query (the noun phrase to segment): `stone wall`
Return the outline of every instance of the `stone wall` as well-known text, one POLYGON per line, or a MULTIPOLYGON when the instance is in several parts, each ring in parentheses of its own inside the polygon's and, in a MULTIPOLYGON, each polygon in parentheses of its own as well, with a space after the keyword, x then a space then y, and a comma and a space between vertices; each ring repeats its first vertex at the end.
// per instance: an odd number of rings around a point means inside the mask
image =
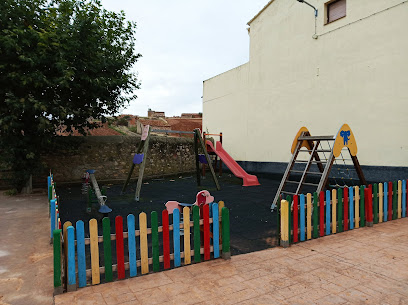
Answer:
MULTIPOLYGON (((81 181, 83 175, 87 169, 94 169, 98 181, 122 181, 126 179, 134 155, 140 142, 140 137, 136 136, 101 136, 97 137, 84 137, 79 140, 66 137, 58 140, 62 144, 51 151, 44 159, 47 168, 51 168, 55 180, 59 183, 76 182, 81 181), (70 141, 74 141, 71 148, 70 141)), ((195 171, 195 160, 193 143, 193 139, 159 136, 161 137, 151 136, 150 140, 144 177, 157 177, 182 173, 191 172, 195 171)), ((139 170, 139 165, 136 165, 132 178, 137 178, 139 170)), ((45 181, 45 176, 39 178, 45 181)), ((38 177, 33 180, 39 182, 38 177)))

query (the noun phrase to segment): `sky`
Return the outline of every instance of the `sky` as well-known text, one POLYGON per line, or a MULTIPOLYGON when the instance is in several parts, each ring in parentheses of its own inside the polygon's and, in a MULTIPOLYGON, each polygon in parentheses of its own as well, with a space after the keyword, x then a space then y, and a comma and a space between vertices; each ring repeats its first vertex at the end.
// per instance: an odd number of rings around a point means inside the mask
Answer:
POLYGON ((146 116, 148 108, 157 111, 164 111, 167 116, 178 116, 182 113, 193 113, 202 112, 202 99, 203 81, 248 62, 249 58, 249 38, 247 30, 247 23, 267 4, 269 0, 208 0, 200 1, 174 0, 170 1, 160 0, 101 0, 103 7, 111 11, 124 11, 128 20, 135 21, 137 25, 136 38, 136 52, 141 53, 141 57, 134 67, 141 84, 141 89, 136 92, 138 98, 125 109, 121 110, 121 114, 130 114, 146 116))

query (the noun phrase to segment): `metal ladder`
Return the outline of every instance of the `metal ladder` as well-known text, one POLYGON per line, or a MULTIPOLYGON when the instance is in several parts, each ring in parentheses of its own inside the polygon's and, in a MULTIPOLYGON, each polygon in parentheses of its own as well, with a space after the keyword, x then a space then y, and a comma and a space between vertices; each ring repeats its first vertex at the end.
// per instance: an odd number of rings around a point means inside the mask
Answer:
POLYGON ((335 141, 335 136, 311 136, 309 132, 303 132, 298 139, 296 147, 289 162, 271 207, 272 211, 277 207, 278 199, 279 201, 282 195, 290 195, 292 196, 300 194, 302 187, 305 186, 316 187, 316 192, 320 193, 320 191, 324 189, 327 183, 329 174, 334 161, 333 151, 331 150, 318 149, 321 141, 335 141), (302 151, 309 152, 310 156, 308 160, 297 160, 299 153, 302 147, 310 148, 302 151), (321 176, 319 184, 313 183, 307 183, 306 180, 307 175, 314 175, 321 176), (302 175, 299 181, 289 180, 289 178, 292 173, 297 173, 302 175), (322 161, 318 153, 327 153, 331 153, 327 160, 322 161), (292 185, 296 185, 296 191, 294 192, 287 191, 285 188, 288 184, 292 185), (305 168, 302 170, 294 170, 293 168, 296 164, 305 164, 305 168), (310 171, 311 164, 316 164, 319 171, 310 171))

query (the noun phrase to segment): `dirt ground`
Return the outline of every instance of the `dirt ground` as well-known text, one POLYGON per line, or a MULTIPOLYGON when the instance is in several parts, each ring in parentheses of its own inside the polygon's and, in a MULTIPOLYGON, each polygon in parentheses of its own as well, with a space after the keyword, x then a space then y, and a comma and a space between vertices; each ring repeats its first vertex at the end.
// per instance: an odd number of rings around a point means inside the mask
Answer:
POLYGON ((53 254, 50 242, 48 210, 46 193, 38 192, 32 195, 20 196, 5 196, 0 191, 0 231, 2 232, 0 236, 0 304, 26 304, 33 305, 37 304, 42 305, 53 304, 53 254))

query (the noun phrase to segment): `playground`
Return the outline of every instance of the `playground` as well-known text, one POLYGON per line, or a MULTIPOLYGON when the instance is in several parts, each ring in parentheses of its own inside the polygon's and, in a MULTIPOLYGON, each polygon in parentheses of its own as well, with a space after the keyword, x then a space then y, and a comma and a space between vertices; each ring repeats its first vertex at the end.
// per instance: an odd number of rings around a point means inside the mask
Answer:
MULTIPOLYGON (((223 201, 230 211, 231 247, 231 254, 234 255, 266 249, 279 245, 276 238, 277 214, 270 211, 270 205, 280 181, 267 176, 258 176, 261 185, 252 187, 242 187, 242 181, 229 173, 224 172, 222 177, 218 178, 221 190, 217 191, 213 181, 207 173, 207 178, 201 180, 201 187, 196 186, 195 176, 178 176, 147 180, 142 185, 140 201, 136 202, 134 198, 136 183, 131 183, 124 194, 120 194, 123 185, 107 185, 106 193, 108 198, 106 204, 113 210, 108 215, 113 223, 116 216, 125 216, 129 214, 138 214, 142 212, 149 214, 153 211, 160 212, 166 208, 164 203, 174 200, 183 203, 195 203, 197 191, 208 190, 216 202, 223 201)), ((78 220, 83 220, 86 224, 92 217, 101 219, 103 215, 97 212, 99 204, 95 204, 91 213, 86 212, 86 195, 81 194, 81 185, 73 187, 58 187, 58 193, 61 203, 60 212, 61 222, 70 221, 74 223, 78 220)), ((112 233, 116 229, 112 226, 112 233)))
POLYGON ((335 135, 326 136, 312 135, 306 127, 302 127, 294 138, 291 150, 292 156, 280 182, 272 175, 254 175, 246 172, 228 153, 222 146, 222 134, 218 134, 220 141, 209 140, 197 129, 193 131, 196 169, 195 173, 151 179, 143 179, 149 147, 150 127, 145 128, 138 149, 134 155, 127 179, 123 185, 98 183, 96 178, 97 172, 91 169, 85 172, 82 185, 59 187, 57 196, 52 174, 48 177, 51 221, 51 238, 54 250, 54 294, 70 292, 83 287, 125 278, 161 271, 219 258, 229 260, 231 255, 246 254, 280 246, 287 247, 295 243, 356 229, 406 217, 407 180, 368 184, 357 157, 357 144, 353 133, 347 124, 343 124, 335 135), (130 180, 135 167, 139 170, 137 181, 130 180))

